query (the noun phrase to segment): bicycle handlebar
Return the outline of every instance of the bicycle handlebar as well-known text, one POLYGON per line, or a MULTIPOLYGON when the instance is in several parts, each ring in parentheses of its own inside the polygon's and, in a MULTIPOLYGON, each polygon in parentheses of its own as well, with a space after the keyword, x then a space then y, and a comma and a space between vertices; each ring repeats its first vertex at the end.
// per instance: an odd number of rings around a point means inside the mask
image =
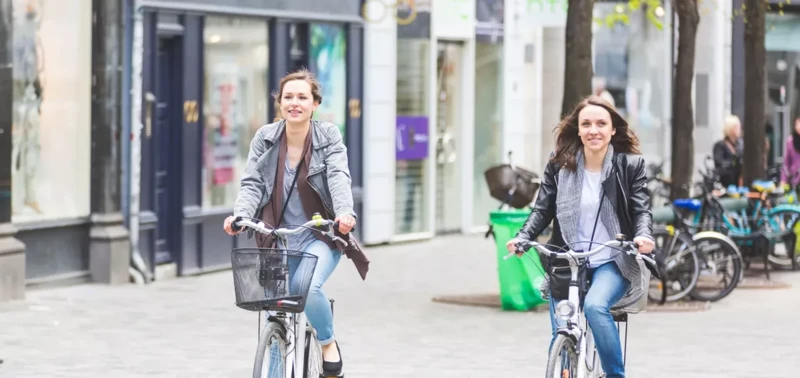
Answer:
POLYGON ((281 237, 297 234, 307 229, 317 229, 334 241, 340 241, 345 244, 349 244, 334 234, 334 229, 338 227, 338 222, 324 219, 316 214, 312 220, 294 228, 282 228, 272 229, 267 227, 263 221, 253 218, 237 217, 231 224, 232 230, 239 232, 245 227, 252 229, 266 235, 276 234, 281 237), (319 228, 327 226, 327 232, 319 228))
MULTIPOLYGON (((534 247, 548 255, 561 259, 578 259, 587 258, 598 253, 608 247, 616 247, 629 249, 626 252, 631 255, 641 257, 655 266, 656 262, 652 258, 645 256, 637 251, 638 246, 635 242, 616 240, 610 240, 610 241, 603 243, 596 248, 586 252, 576 252, 570 249, 569 251, 561 252, 552 251, 542 244, 535 241, 523 241, 517 244, 517 249, 520 251, 527 252, 530 248, 534 247)), ((517 254, 516 252, 511 252, 504 257, 504 260, 509 258, 517 254)))

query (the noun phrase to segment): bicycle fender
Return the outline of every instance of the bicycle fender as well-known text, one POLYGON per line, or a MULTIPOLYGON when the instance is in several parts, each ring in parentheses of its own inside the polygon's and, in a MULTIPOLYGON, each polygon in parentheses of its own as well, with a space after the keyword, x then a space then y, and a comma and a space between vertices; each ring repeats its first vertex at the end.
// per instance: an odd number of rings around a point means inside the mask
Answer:
POLYGON ((577 326, 573 326, 572 328, 568 328, 564 327, 558 329, 557 334, 563 335, 572 339, 576 346, 580 344, 582 336, 577 326))
POLYGON ((692 236, 693 242, 700 238, 706 238, 717 239, 727 244, 731 247, 736 251, 738 257, 741 258, 741 253, 737 245, 728 236, 718 232, 714 231, 704 231, 696 233, 692 236))
POLYGON ((800 205, 788 204, 782 204, 772 208, 767 214, 771 215, 778 212, 795 212, 799 214, 800 214, 800 205))

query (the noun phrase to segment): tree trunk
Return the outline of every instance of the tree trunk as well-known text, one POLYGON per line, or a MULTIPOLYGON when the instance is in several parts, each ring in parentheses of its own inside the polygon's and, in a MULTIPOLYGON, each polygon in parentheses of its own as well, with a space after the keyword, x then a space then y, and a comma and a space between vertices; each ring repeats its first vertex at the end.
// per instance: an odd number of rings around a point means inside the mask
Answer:
POLYGON ((566 44, 564 80, 564 91, 561 111, 562 117, 570 113, 577 103, 592 93, 591 84, 593 74, 592 59, 592 22, 593 0, 569 0, 567 13, 566 32, 566 44))
POLYGON ((765 178, 765 121, 764 117, 765 109, 765 69, 766 61, 765 38, 765 0, 745 0, 745 33, 744 38, 745 60, 745 108, 743 124, 744 149, 743 180, 747 187, 753 180, 765 178))
POLYGON ((693 82, 695 59, 696 37, 700 17, 699 14, 697 0, 672 0, 678 19, 678 51, 673 88, 671 174, 672 183, 671 194, 672 198, 688 198, 694 169, 694 142, 693 138, 694 120, 692 97, 693 82))

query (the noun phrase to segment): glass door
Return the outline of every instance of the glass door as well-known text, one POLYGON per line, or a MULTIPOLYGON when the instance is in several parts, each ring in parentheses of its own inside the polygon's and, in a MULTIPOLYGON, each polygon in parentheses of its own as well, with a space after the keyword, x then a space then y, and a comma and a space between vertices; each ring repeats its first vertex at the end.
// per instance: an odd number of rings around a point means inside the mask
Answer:
POLYGON ((461 157, 458 150, 461 121, 461 94, 464 90, 462 82, 463 68, 463 44, 453 42, 439 41, 438 46, 437 69, 437 113, 436 126, 437 130, 436 151, 436 233, 459 232, 461 224, 461 187, 459 177, 459 161, 461 157))

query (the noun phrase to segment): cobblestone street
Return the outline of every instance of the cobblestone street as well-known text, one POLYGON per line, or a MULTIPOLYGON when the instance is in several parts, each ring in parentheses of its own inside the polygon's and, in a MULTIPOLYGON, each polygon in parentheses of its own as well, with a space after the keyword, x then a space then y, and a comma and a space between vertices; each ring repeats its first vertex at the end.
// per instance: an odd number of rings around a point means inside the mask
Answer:
MULTIPOLYGON (((550 331, 547 313, 508 313, 494 309, 433 303, 435 295, 492 293, 497 291, 496 262, 493 242, 478 236, 451 236, 425 242, 370 248, 371 268, 367 281, 361 281, 350 260, 343 259, 325 289, 336 301, 335 323, 348 378, 407 377, 543 377, 550 331)), ((251 370, 257 335, 257 315, 234 307, 231 272, 225 271, 201 276, 167 280, 147 286, 111 287, 93 284, 29 291, 26 303, 0 304, 0 377, 247 377, 251 370)), ((628 377, 666 378, 721 377, 797 377, 800 373, 800 333, 795 328, 800 307, 800 273, 774 273, 773 278, 792 284, 790 289, 740 289, 705 312, 650 312, 631 316, 628 361, 628 377)))

